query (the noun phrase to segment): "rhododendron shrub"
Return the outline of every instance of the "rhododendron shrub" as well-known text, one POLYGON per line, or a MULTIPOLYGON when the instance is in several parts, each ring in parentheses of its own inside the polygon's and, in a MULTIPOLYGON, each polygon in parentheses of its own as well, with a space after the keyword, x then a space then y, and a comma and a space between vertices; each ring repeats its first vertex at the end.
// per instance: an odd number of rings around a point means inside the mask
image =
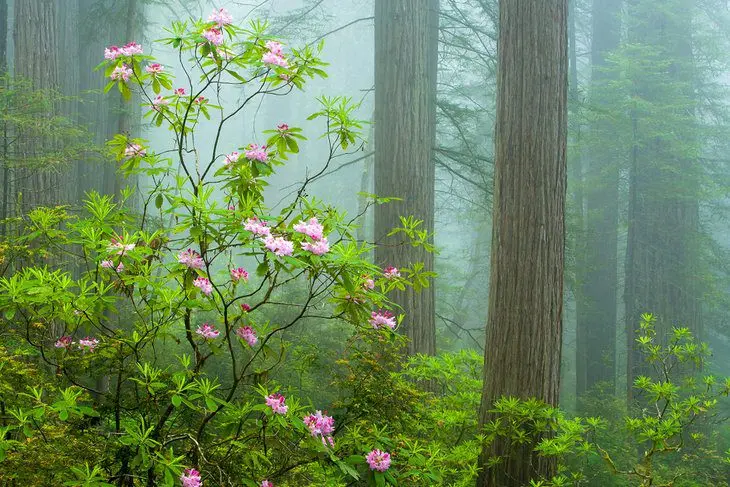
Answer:
MULTIPOLYGON (((337 322, 348 326, 352 341, 372 335, 385 342, 395 340, 399 321, 387 298, 389 290, 412 283, 391 269, 385 271, 366 260, 373 248, 354 239, 356 215, 348 216, 306 193, 336 157, 361 149, 360 122, 354 118, 354 105, 346 98, 323 98, 305 130, 288 121, 263 131, 256 140, 222 137, 223 127, 263 97, 305 88, 308 80, 325 75, 318 54, 323 46, 295 48, 268 36, 265 24, 253 22, 246 28, 238 27, 225 9, 218 9, 206 20, 175 22, 160 42, 178 52, 182 67, 163 65, 150 56, 148 47, 132 42, 106 48, 98 71, 128 99, 141 100, 153 129, 171 132, 171 145, 158 147, 122 133, 107 144, 121 172, 151 183, 142 194, 128 187, 117 197, 87 194, 82 215, 67 213, 64 208, 36 209, 24 217, 24 243, 62 254, 71 267, 26 266, 0 279, 0 309, 11 330, 53 375, 53 386, 32 392, 32 399, 18 402, 16 419, 0 426, 0 460, 21 461, 47 429, 75 420, 70 432, 83 431, 88 450, 98 456, 39 484, 96 485, 284 485, 314 468, 346 484, 368 472, 362 447, 336 440, 346 431, 348 409, 319 402, 300 401, 286 383, 272 384, 267 378, 285 357, 285 335, 305 322, 337 322), (293 196, 275 211, 263 198, 268 178, 307 142, 306 134, 321 135, 328 144, 328 158, 311 168, 293 196), (221 91, 246 88, 246 98, 234 106, 221 102, 221 91), (195 135, 202 126, 216 134, 203 145, 195 135)), ((415 267, 403 274, 417 283, 425 280, 415 267)), ((380 470, 388 463, 388 480, 398 464, 379 457, 380 470)))

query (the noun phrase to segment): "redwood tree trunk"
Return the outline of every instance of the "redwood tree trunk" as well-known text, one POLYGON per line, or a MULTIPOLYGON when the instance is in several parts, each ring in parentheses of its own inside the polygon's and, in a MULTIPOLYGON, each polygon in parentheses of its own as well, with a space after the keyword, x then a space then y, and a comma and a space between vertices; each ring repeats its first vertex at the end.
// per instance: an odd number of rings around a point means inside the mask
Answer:
POLYGON ((638 100, 633 112, 633 147, 631 155, 629 207, 625 297, 627 344, 627 396, 630 404, 634 397, 633 379, 649 372, 636 345, 635 339, 641 313, 651 312, 657 316, 657 337, 665 341, 673 326, 684 326, 701 336, 700 282, 698 278, 699 254, 699 199, 702 164, 698 162, 701 147, 696 135, 694 69, 692 51, 692 20, 693 0, 670 0, 659 10, 648 0, 634 0, 628 4, 632 22, 628 29, 630 40, 636 49, 631 52, 633 97, 638 100), (683 127, 681 133, 675 134, 678 125, 683 127))
MULTIPOLYGON (((378 196, 403 198, 401 200, 375 208, 376 263, 383 266, 405 267, 416 262, 424 262, 424 271, 433 271, 433 255, 420 248, 412 247, 399 238, 385 238, 391 229, 400 225, 399 217, 412 215, 423 221, 422 228, 432 234, 434 226, 434 175, 435 115, 439 0, 375 0, 375 192, 378 196)), ((394 292, 391 297, 405 312, 403 327, 410 340, 409 353, 435 354, 435 314, 433 281, 429 287, 417 293, 410 289, 403 292, 394 292)))
MULTIPOLYGON (((495 176, 489 306, 485 352, 484 385, 480 415, 481 425, 493 418, 489 411, 500 396, 535 397, 551 405, 558 404, 562 326, 565 223, 567 108, 567 0, 528 2, 520 0, 500 0, 500 19, 496 130, 495 135, 495 176)), ((501 487, 522 487, 529 484, 529 478, 553 475, 555 463, 537 455, 530 444, 511 450, 508 441, 498 439, 482 452, 478 486, 501 487), (501 457, 503 462, 489 469, 487 463, 491 457, 501 457)))
MULTIPOLYGON (((615 138, 617 127, 609 115, 597 119, 590 127, 592 143, 588 151, 584 193, 586 208, 583 255, 579 256, 581 277, 578 284, 576 367, 577 380, 576 394, 580 396, 600 383, 604 383, 612 393, 615 383, 618 274, 617 270, 618 236, 619 164, 621 154, 617 153, 615 138)), ((592 13, 592 28, 593 34, 591 50, 592 76, 590 103, 597 113, 607 112, 612 102, 608 85, 617 79, 617 70, 607 70, 606 55, 611 51, 617 49, 620 41, 620 18, 621 0, 593 0, 592 13)))
MULTIPOLYGON (((14 35, 15 76, 31 80, 35 89, 59 89, 59 69, 57 59, 57 47, 59 37, 57 31, 57 13, 55 0, 24 0, 14 3, 15 14, 14 35)), ((47 206, 61 203, 67 180, 63 175, 67 173, 60 167, 51 163, 42 167, 19 168, 13 172, 14 186, 14 202, 21 195, 21 205, 14 213, 24 212, 39 205, 47 206)), ((41 147, 45 153, 58 143, 48 136, 41 139, 23 138, 21 133, 20 156, 32 157, 41 147)), ((49 107, 50 117, 59 107, 49 107)))

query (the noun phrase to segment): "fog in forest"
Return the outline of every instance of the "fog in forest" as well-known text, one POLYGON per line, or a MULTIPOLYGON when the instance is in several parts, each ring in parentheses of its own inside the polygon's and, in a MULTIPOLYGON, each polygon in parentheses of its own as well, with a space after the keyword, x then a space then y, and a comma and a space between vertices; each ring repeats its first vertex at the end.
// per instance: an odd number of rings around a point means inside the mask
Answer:
POLYGON ((730 218, 730 6, 722 0, 281 0, 0 0, 0 219, 0 486, 421 486, 723 486, 730 475, 730 218))

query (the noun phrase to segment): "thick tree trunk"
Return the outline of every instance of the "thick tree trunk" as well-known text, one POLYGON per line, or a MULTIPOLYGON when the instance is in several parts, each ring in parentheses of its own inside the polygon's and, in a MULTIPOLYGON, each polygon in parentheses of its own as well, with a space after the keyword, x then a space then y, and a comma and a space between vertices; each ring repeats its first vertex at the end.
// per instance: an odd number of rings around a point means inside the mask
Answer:
MULTIPOLYGON (((578 258, 582 261, 581 278, 578 282, 577 333, 576 361, 577 379, 576 394, 580 396, 600 383, 607 384, 610 392, 615 386, 618 272, 617 267, 618 237, 619 155, 616 150, 615 135, 617 128, 610 116, 600 117, 590 126, 592 143, 588 151, 585 190, 586 213, 584 237, 584 254, 578 258)), ((591 51, 592 71, 590 102, 596 113, 604 113, 611 104, 609 84, 617 78, 617 70, 607 70, 606 54, 618 48, 620 39, 620 18, 621 0, 593 0, 592 13, 592 25, 593 35, 591 51)))
MULTIPOLYGON (((380 196, 399 197, 403 200, 375 207, 375 238, 378 243, 375 254, 376 263, 383 266, 407 266, 416 262, 424 262, 424 271, 433 271, 433 255, 404 243, 400 238, 385 238, 391 229, 400 225, 399 216, 413 216, 424 221, 421 228, 431 233, 434 227, 434 172, 435 118, 439 0, 375 0, 375 193, 380 196)), ((410 289, 404 292, 394 292, 391 299, 405 311, 404 329, 410 340, 409 353, 435 354, 435 321, 434 288, 432 282, 430 287, 417 293, 410 289)))
MULTIPOLYGON (((480 415, 481 425, 494 418, 489 412, 494 402, 502 396, 535 397, 551 405, 557 405, 559 388, 563 298, 564 236, 565 231, 564 214, 566 187, 567 87, 567 0, 528 2, 517 0, 500 0, 500 18, 497 111, 495 138, 495 178, 489 304, 485 353, 484 385, 480 415)), ((539 456, 530 444, 512 449, 509 441, 498 438, 482 452, 480 463, 482 467, 477 485, 481 487, 522 487, 529 484, 529 478, 551 476, 555 468, 554 461, 539 456), (488 469, 488 459, 501 456, 502 462, 488 469)))
MULTIPOLYGON (((15 57, 15 76, 31 80, 34 89, 59 89, 59 71, 56 47, 58 44, 56 0, 24 0, 15 3, 14 41, 15 57)), ((32 208, 40 205, 47 206, 63 202, 67 179, 63 168, 49 163, 43 167, 24 167, 13 171, 15 201, 20 197, 20 205, 13 213, 25 212, 32 208)), ((57 145, 57 141, 47 138, 40 140, 24 139, 21 133, 22 143, 18 144, 20 157, 32 157, 40 147, 46 152, 50 152, 49 148, 57 145)), ((49 116, 52 116, 59 107, 49 107, 49 116)))
POLYGON ((692 0, 672 0, 660 11, 644 0, 630 2, 632 18, 629 33, 632 42, 642 50, 636 49, 633 85, 636 89, 634 96, 639 100, 633 114, 633 140, 629 210, 625 296, 628 357, 627 395, 630 404, 634 397, 633 382, 637 376, 649 373, 634 342, 641 313, 650 312, 658 317, 657 336, 664 342, 674 325, 684 326, 701 335, 700 292, 697 270, 699 255, 699 186, 701 165, 697 161, 699 146, 693 134, 696 127, 694 105, 691 16, 693 5, 692 0), (682 134, 675 135, 676 126, 682 124, 682 134))

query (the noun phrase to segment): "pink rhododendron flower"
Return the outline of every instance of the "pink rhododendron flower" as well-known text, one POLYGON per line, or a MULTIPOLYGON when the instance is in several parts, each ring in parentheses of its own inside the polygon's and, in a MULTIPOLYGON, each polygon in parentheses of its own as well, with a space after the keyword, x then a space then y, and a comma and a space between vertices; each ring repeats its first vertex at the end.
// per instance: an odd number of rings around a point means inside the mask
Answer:
POLYGON ((147 66, 146 66, 145 70, 149 73, 154 76, 160 73, 164 70, 164 68, 161 64, 157 63, 153 63, 147 66))
POLYGON ((284 123, 277 125, 277 130, 280 132, 284 132, 289 130, 289 128, 288 124, 284 123))
POLYGON ((217 28, 212 28, 205 30, 201 35, 212 44, 217 46, 222 44, 224 41, 224 37, 221 30, 217 28))
POLYGON ((88 337, 79 340, 78 345, 81 350, 87 350, 92 353, 99 343, 99 340, 95 338, 88 337))
POLYGON ((194 100, 194 103, 199 104, 203 104, 207 102, 207 100, 203 95, 199 96, 194 100))
POLYGON ((61 336, 54 344, 55 348, 67 348, 71 346, 74 342, 71 336, 65 335, 66 336, 61 336))
POLYGON ((218 337, 220 332, 208 323, 204 323, 204 324, 200 326, 196 329, 196 333, 201 336, 205 339, 214 339, 218 337))
POLYGON ((240 280, 247 281, 249 276, 248 272, 242 267, 237 267, 239 268, 231 269, 231 271, 230 271, 232 279, 237 282, 240 280))
POLYGON ((373 450, 367 455, 366 460, 371 470, 373 470, 381 472, 385 472, 390 466, 391 461, 389 452, 384 452, 378 449, 373 450))
POLYGON ((123 55, 122 51, 118 46, 114 45, 104 49, 104 55, 105 59, 110 60, 115 60, 118 56, 123 55))
POLYGON ((396 267, 390 266, 389 266, 385 268, 383 272, 383 276, 387 279, 392 279, 401 277, 401 275, 399 271, 396 267))
POLYGON ((143 50, 141 45, 135 42, 130 42, 123 46, 120 50, 123 55, 128 56, 132 56, 138 54, 143 54, 143 50))
POLYGON ((233 211, 235 211, 236 208, 235 205, 229 205, 228 208, 228 210, 233 211))
POLYGON ((252 327, 248 326, 244 326, 236 329, 236 335, 240 338, 248 343, 252 347, 257 343, 258 339, 255 331, 252 327))
POLYGON ((321 411, 317 410, 314 414, 304 417, 304 422, 309 429, 312 436, 315 437, 321 437, 323 444, 329 443, 332 447, 334 445, 334 441, 332 435, 334 431, 334 418, 326 415, 323 415, 321 411))
POLYGON ((314 242, 314 243, 309 242, 305 242, 301 243, 303 250, 309 251, 316 255, 320 256, 326 253, 330 250, 327 238, 322 239, 314 242))
POLYGON ((213 287, 211 283, 207 278, 202 277, 198 277, 193 281, 193 285, 201 290, 201 292, 209 297, 213 290, 213 287))
POLYGON ((246 303, 242 303, 241 306, 242 311, 245 312, 249 312, 251 309, 250 305, 249 305, 246 303))
POLYGON ((126 252, 133 250, 137 245, 133 243, 128 244, 124 244, 124 243, 113 237, 110 244, 107 249, 110 253, 116 251, 116 255, 122 255, 126 252))
POLYGON ((185 251, 180 252, 177 257, 179 263, 185 265, 190 268, 195 269, 202 269, 204 266, 204 262, 202 258, 199 253, 189 248, 185 251))
POLYGON ((187 93, 185 88, 184 87, 180 87, 180 88, 175 89, 173 93, 178 96, 185 96, 186 94, 187 93))
POLYGON ((250 160, 257 160, 261 162, 266 162, 268 158, 268 155, 266 151, 267 147, 266 145, 259 147, 258 144, 250 144, 247 149, 245 153, 245 157, 250 160))
MULTIPOLYGON (((101 263, 101 267, 111 269, 115 268, 114 264, 112 260, 103 260, 101 263)), ((116 266, 116 271, 121 273, 124 269, 124 265, 122 262, 118 262, 120 263, 116 266)))
POLYGON ((146 157, 146 150, 139 144, 133 143, 129 143, 125 149, 124 155, 126 158, 141 157, 146 157))
POLYGON ((301 221, 293 226, 293 228, 296 232, 304 234, 315 240, 321 240, 323 237, 323 225, 321 225, 316 217, 312 217, 308 222, 301 221))
POLYGON ((263 241, 266 248, 273 253, 278 256, 291 256, 293 252, 293 242, 287 240, 282 237, 275 237, 269 234, 263 241))
POLYGON ((270 229, 267 225, 267 222, 262 220, 258 220, 258 218, 254 217, 246 220, 244 225, 244 229, 251 232, 255 235, 267 237, 270 236, 270 229))
POLYGON ((267 49, 273 54, 281 56, 283 55, 282 44, 278 42, 274 41, 268 41, 265 43, 266 49, 267 49))
POLYGON ((370 290, 373 290, 375 286, 375 282, 374 281, 370 276, 366 275, 363 276, 363 288, 370 290))
POLYGON ((181 476, 180 479, 182 483, 182 487, 202 487, 202 480, 199 472, 195 469, 186 469, 181 476))
POLYGON ((267 396, 266 401, 267 406, 271 407, 272 411, 277 414, 285 415, 288 410, 288 406, 284 404, 285 400, 284 396, 278 393, 267 396))
POLYGON ((260 487, 274 487, 274 484, 271 482, 267 480, 263 480, 260 485, 260 487))
POLYGON ((128 68, 125 63, 120 66, 115 67, 110 75, 110 79, 115 80, 119 80, 128 81, 130 77, 133 73, 132 69, 128 68))
POLYGON ((235 151, 225 156, 224 165, 227 167, 229 167, 237 161, 240 155, 239 152, 235 151))
POLYGON ((369 320, 369 322, 374 329, 379 329, 383 326, 386 326, 393 330, 396 328, 396 320, 393 314, 386 310, 379 310, 371 312, 371 317, 369 320))
POLYGON ((278 66, 285 68, 289 67, 286 59, 280 55, 275 54, 271 52, 266 52, 262 57, 262 63, 278 66))
POLYGON ((160 112, 160 107, 169 104, 169 101, 165 99, 162 95, 157 95, 152 101, 152 108, 156 111, 160 112))
POLYGON ((213 11, 208 18, 208 22, 216 22, 218 25, 220 27, 231 24, 233 21, 232 17, 229 13, 225 8, 220 8, 213 11))

